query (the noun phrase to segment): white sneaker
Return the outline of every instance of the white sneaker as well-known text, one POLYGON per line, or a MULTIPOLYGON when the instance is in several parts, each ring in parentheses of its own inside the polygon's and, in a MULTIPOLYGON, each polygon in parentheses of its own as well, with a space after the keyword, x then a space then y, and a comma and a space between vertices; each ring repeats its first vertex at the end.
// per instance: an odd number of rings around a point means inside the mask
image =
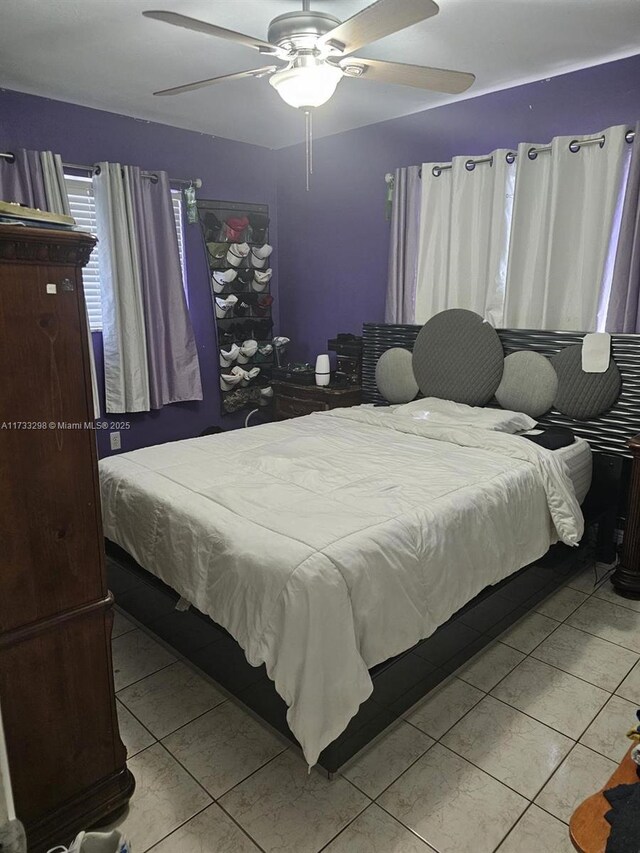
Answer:
POLYGON ((242 380, 244 371, 240 375, 235 372, 242 369, 235 366, 230 374, 221 374, 220 379, 221 391, 229 391, 236 387, 242 380))
POLYGON ((225 368, 229 367, 237 359, 240 352, 240 347, 234 343, 229 350, 220 349, 220 366, 225 368))
POLYGON ((239 300, 235 295, 231 295, 224 299, 217 296, 215 300, 216 304, 216 317, 219 319, 224 319, 239 300))
POLYGON ((239 378, 243 386, 247 385, 261 373, 261 369, 257 367, 252 368, 251 370, 247 371, 240 367, 238 365, 232 369, 231 374, 239 378))
POLYGON ((129 842, 123 834, 117 830, 103 833, 99 832, 84 832, 79 833, 72 844, 69 848, 62 846, 51 849, 48 853, 131 853, 131 847, 129 842))
POLYGON ((248 243, 231 243, 227 253, 227 261, 231 267, 239 267, 244 259, 249 255, 250 247, 248 243))
POLYGON ((262 269, 266 266, 267 261, 273 250, 272 246, 268 244, 264 244, 263 246, 255 247, 251 248, 251 264, 254 268, 262 269))
POLYGON ((238 360, 237 358, 238 364, 245 364, 256 354, 258 347, 258 342, 252 339, 244 341, 242 346, 239 351, 238 360))
POLYGON ((233 269, 221 271, 213 271, 212 276, 212 285, 214 292, 221 293, 227 284, 232 283, 238 275, 237 270, 233 269))
POLYGON ((272 269, 270 268, 264 271, 258 270, 254 270, 254 277, 251 285, 253 290, 257 292, 263 292, 268 286, 272 276, 272 269))

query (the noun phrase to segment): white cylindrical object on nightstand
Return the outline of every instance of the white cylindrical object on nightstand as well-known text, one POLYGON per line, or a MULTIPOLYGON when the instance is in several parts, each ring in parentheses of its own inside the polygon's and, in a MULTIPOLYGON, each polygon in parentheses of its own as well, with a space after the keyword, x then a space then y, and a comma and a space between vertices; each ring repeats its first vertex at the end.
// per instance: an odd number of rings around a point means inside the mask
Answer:
POLYGON ((322 354, 317 356, 315 370, 316 386, 327 386, 330 382, 330 362, 328 354, 322 354))

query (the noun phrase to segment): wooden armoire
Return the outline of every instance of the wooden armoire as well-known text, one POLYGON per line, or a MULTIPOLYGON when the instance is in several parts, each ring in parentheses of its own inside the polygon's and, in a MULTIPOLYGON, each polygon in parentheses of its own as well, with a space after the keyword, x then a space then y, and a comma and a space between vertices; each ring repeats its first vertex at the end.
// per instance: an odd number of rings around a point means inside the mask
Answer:
POLYGON ((25 824, 30 853, 68 842, 78 830, 92 826, 124 807, 134 788, 134 779, 126 767, 126 753, 118 732, 111 658, 112 598, 106 586, 89 355, 90 340, 86 324, 82 272, 95 242, 89 234, 0 224, 0 699, 17 817, 25 824))

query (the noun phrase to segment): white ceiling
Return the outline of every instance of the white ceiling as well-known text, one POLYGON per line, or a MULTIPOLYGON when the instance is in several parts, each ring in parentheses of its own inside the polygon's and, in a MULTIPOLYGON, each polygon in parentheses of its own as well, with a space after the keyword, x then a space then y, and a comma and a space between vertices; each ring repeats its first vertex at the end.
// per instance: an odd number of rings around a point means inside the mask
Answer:
MULTIPOLYGON (((151 8, 172 10, 264 38, 270 18, 302 7, 300 0, 0 0, 0 86, 274 148, 303 140, 303 116, 284 104, 266 80, 245 79, 173 97, 153 98, 153 90, 264 65, 264 59, 250 49, 141 17, 141 11, 151 8)), ((343 80, 331 101, 316 112, 314 131, 318 137, 420 111, 444 103, 640 53, 640 0, 438 0, 441 10, 437 16, 359 51, 364 56, 475 72, 476 84, 463 96, 454 97, 362 80, 343 80)), ((368 0, 313 0, 312 7, 344 19, 368 5, 368 0)))

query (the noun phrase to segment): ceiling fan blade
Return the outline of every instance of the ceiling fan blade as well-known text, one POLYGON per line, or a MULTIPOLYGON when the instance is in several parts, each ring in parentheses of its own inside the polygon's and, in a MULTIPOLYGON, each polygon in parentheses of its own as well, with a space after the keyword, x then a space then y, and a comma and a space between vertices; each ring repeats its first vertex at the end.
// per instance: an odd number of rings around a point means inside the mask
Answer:
POLYGON ((210 23, 169 11, 148 10, 142 12, 143 16, 169 24, 231 41, 257 50, 263 53, 278 53, 278 47, 263 40, 221 27, 210 23))
POLYGON ((222 82, 230 81, 230 80, 265 76, 274 72, 277 70, 277 66, 267 66, 261 68, 219 76, 183 85, 154 92, 153 94, 157 96, 175 95, 195 90, 222 82))
POLYGON ((351 53, 363 46, 378 40, 437 14, 440 7, 432 0, 378 0, 324 35, 321 40, 324 43, 339 43, 344 53, 351 53))
POLYGON ((363 68, 362 77, 377 82, 404 85, 452 94, 458 94, 467 90, 475 80, 475 74, 401 63, 396 63, 370 59, 351 57, 342 59, 338 62, 329 60, 333 64, 339 65, 347 76, 359 77, 358 68, 363 68))

